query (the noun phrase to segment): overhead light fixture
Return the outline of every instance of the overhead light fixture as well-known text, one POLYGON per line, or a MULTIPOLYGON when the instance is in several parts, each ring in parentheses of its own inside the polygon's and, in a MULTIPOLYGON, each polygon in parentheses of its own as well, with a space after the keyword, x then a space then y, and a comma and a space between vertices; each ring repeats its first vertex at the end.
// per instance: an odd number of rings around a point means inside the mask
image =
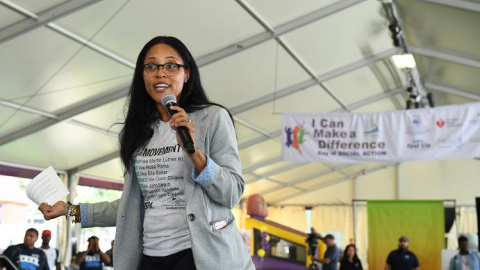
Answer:
POLYGON ((416 66, 416 64, 414 58, 412 54, 402 54, 398 55, 394 55, 393 54, 392 59, 397 67, 402 69, 405 68, 415 68, 416 66))

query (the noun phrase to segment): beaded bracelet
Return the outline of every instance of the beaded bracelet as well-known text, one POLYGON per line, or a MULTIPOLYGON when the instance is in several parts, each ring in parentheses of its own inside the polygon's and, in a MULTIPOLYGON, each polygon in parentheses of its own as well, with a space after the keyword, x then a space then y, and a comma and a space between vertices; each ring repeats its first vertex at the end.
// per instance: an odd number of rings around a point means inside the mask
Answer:
POLYGON ((67 202, 66 217, 67 222, 72 215, 74 218, 72 221, 72 223, 79 223, 81 222, 80 207, 79 205, 73 205, 69 202, 67 202))
POLYGON ((71 221, 74 223, 80 223, 81 221, 80 206, 78 205, 72 205, 71 216, 72 216, 75 218, 71 221))
POLYGON ((72 208, 72 204, 69 202, 67 202, 66 214, 65 216, 67 217, 65 217, 68 222, 70 215, 71 217, 72 208))

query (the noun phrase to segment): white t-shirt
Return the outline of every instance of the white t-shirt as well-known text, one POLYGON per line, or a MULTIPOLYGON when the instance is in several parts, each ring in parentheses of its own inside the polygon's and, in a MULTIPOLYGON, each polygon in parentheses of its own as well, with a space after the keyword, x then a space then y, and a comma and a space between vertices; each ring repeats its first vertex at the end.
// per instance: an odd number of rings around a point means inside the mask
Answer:
POLYGON ((46 253, 47 260, 49 267, 50 270, 55 270, 56 268, 56 264, 57 262, 60 263, 60 256, 59 256, 57 251, 56 248, 49 247, 49 249, 40 248, 44 251, 45 255, 46 253))
POLYGON ((191 247, 190 234, 186 218, 185 207, 186 209, 185 195, 183 152, 176 139, 176 132, 170 128, 169 124, 160 121, 154 128, 154 132, 153 136, 146 146, 138 152, 135 161, 135 170, 141 189, 144 198, 145 216, 143 226, 144 254, 151 256, 167 256, 189 248, 191 247))
POLYGON ((469 270, 470 268, 468 262, 467 255, 461 255, 462 264, 463 266, 463 270, 469 270))

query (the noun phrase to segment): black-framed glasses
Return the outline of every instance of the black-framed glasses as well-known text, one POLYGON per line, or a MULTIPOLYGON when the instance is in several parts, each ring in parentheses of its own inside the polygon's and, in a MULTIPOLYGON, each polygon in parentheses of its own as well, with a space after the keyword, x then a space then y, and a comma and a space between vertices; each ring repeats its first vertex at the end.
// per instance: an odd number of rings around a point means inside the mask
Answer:
POLYGON ((173 76, 177 74, 180 68, 185 68, 185 65, 178 64, 174 63, 158 64, 149 63, 151 64, 144 64, 144 74, 149 77, 155 77, 158 73, 159 69, 162 69, 164 73, 168 76, 173 76))

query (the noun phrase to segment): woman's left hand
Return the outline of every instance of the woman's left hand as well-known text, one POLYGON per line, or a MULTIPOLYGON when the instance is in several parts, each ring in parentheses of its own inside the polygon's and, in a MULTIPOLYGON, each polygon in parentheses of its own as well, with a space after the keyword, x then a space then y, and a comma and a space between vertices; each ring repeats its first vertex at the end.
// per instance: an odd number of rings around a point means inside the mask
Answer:
MULTIPOLYGON (((197 146, 195 142, 195 124, 188 116, 184 109, 178 106, 173 106, 173 105, 169 108, 177 112, 171 116, 170 123, 170 127, 175 130, 182 126, 188 129, 189 132, 195 147, 195 153, 189 155, 193 163, 196 170, 200 172, 205 168, 207 161, 206 157, 197 146)), ((187 152, 182 143, 177 132, 177 141, 184 151, 187 152)))

